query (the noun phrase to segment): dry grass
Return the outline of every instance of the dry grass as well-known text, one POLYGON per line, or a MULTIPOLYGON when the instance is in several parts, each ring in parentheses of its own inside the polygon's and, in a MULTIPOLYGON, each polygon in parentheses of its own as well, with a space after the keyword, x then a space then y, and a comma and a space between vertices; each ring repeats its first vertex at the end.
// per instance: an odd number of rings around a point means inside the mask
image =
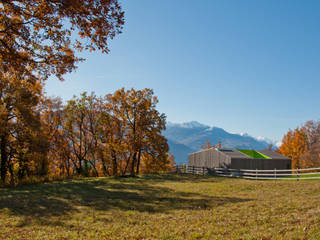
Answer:
POLYGON ((151 175, 138 178, 97 178, 69 180, 58 182, 31 185, 14 188, 0 188, 0 239, 260 239, 264 240, 273 239, 320 239, 320 181, 294 181, 290 182, 258 181, 184 175, 151 175))

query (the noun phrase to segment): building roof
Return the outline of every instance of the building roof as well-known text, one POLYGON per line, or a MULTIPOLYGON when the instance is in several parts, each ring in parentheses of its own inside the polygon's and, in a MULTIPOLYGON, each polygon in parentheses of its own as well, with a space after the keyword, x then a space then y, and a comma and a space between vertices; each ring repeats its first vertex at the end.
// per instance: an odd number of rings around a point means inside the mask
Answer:
MULTIPOLYGON (((218 149, 216 149, 226 155, 230 156, 231 158, 244 159, 251 159, 258 158, 260 157, 253 157, 244 153, 247 151, 242 151, 242 152, 236 149, 222 148, 218 149)), ((262 151, 257 151, 255 152, 260 153, 266 156, 271 159, 288 160, 289 158, 282 155, 274 151, 270 150, 260 150, 262 151)), ((260 158, 265 158, 266 157, 262 157, 260 158)), ((255 151, 254 149, 253 151, 255 151)))
POLYGON ((270 150, 260 150, 262 151, 258 151, 261 153, 268 156, 269 157, 273 159, 291 159, 278 153, 274 151, 270 150))
POLYGON ((216 149, 226 155, 230 156, 231 158, 244 159, 251 158, 248 155, 244 154, 241 152, 235 149, 231 149, 221 148, 220 149, 216 149))
POLYGON ((290 158, 289 158, 271 150, 260 150, 258 151, 250 149, 244 150, 246 149, 242 149, 236 150, 238 149, 224 148, 215 148, 213 147, 208 149, 204 149, 200 151, 188 154, 190 155, 206 151, 215 150, 220 152, 234 159, 271 159, 286 160, 290 160, 290 158))

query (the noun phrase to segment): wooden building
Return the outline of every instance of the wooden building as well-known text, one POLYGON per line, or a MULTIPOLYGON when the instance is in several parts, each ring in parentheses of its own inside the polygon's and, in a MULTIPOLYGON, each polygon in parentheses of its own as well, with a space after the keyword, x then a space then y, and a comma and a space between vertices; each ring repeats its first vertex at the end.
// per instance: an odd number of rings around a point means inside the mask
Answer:
POLYGON ((291 169, 291 159, 281 155, 278 153, 270 150, 266 150, 258 151, 252 150, 236 149, 216 148, 212 148, 206 149, 201 151, 189 154, 189 166, 215 168, 245 169, 273 170, 274 169, 291 169))

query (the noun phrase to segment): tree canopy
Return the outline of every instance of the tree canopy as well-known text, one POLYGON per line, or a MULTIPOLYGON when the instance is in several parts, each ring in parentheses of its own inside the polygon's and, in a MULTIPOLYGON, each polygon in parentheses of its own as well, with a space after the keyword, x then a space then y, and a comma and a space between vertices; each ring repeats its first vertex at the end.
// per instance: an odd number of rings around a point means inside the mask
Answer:
POLYGON ((62 80, 65 73, 72 72, 76 67, 76 63, 82 60, 76 56, 75 51, 81 51, 85 49, 90 51, 99 50, 104 53, 109 53, 108 40, 120 33, 124 22, 124 14, 117 0, 6 0, 0 2, 0 72, 10 73, 14 72, 28 78, 33 77, 45 79, 50 75, 54 75, 62 80))
POLYGON ((295 168, 318 167, 320 164, 320 121, 307 121, 301 128, 297 127, 296 129, 288 131, 283 138, 282 144, 279 149, 280 153, 291 158, 292 160, 292 168, 297 169, 295 168))
POLYGON ((124 14, 117 0, 2 0, 0 4, 0 172, 1 182, 15 184, 32 177, 56 178, 75 175, 90 176, 139 174, 140 170, 144 172, 165 171, 174 161, 168 155, 168 143, 161 133, 165 128, 165 115, 158 112, 156 108, 158 101, 151 89, 131 90, 122 89, 100 98, 93 93, 89 95, 85 92, 63 104, 60 98, 47 98, 43 91, 46 79, 50 76, 55 76, 62 81, 65 74, 73 71, 81 60, 76 53, 83 50, 109 52, 108 42, 121 32, 124 22, 124 14))
POLYGON ((9 178, 12 184, 33 176, 64 177, 75 175, 92 176, 136 175, 142 172, 146 173, 164 171, 174 164, 172 157, 167 154, 169 150, 166 138, 161 134, 165 127, 165 115, 158 112, 156 106, 158 101, 151 89, 131 90, 120 89, 112 94, 108 94, 103 97, 98 97, 93 92, 89 95, 84 92, 79 96, 75 96, 65 104, 58 98, 46 98, 41 95, 41 89, 35 89, 31 92, 21 84, 21 80, 16 81, 15 89, 11 88, 13 79, 10 78, 11 84, 2 84, 0 91, 9 94, 1 96, 0 135, 1 174, 2 182, 9 178))

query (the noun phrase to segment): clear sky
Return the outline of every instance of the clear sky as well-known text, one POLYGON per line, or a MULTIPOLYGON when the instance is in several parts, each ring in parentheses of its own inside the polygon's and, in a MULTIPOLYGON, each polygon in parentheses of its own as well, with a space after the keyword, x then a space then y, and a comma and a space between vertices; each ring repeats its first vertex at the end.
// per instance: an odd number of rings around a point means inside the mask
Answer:
POLYGON ((262 136, 279 141, 289 128, 294 128, 309 120, 319 120, 320 112, 320 80, 320 1, 316 0, 218 0, 201 0, 197 1, 185 0, 120 0, 126 17, 123 33, 110 42, 110 54, 104 55, 97 53, 81 53, 87 60, 80 64, 77 71, 66 76, 66 82, 60 82, 56 79, 48 80, 46 90, 49 96, 60 96, 65 100, 83 91, 94 92, 99 95, 113 92, 121 87, 130 88, 153 88, 159 99, 159 111, 165 113, 169 122, 183 122, 195 120, 211 126, 221 127, 230 132, 237 133, 246 132, 255 137, 262 136))

